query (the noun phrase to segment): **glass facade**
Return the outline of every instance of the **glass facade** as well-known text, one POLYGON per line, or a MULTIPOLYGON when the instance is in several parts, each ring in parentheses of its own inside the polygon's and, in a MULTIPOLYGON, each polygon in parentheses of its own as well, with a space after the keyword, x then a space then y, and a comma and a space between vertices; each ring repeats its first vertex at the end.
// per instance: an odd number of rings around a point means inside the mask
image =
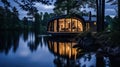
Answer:
POLYGON ((64 18, 66 19, 62 19, 54 20, 54 21, 49 23, 48 27, 48 31, 51 32, 79 32, 83 31, 83 26, 81 21, 77 19, 71 18, 64 18))

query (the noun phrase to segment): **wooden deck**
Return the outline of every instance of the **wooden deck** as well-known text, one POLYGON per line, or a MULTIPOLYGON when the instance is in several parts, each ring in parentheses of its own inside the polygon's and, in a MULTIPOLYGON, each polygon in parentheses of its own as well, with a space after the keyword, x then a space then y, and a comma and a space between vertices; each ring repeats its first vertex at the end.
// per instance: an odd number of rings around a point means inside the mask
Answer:
POLYGON ((81 33, 82 32, 48 32, 48 34, 51 34, 53 36, 67 36, 67 37, 71 36, 75 36, 81 33))

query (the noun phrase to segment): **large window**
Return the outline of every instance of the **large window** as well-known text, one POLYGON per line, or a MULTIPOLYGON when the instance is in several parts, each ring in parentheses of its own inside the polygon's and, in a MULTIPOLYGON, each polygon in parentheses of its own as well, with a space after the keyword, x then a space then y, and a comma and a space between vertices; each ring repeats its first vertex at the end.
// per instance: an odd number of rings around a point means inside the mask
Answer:
POLYGON ((72 32, 77 32, 77 31, 78 25, 77 27, 78 22, 77 21, 79 20, 73 19, 72 20, 71 24, 72 30, 72 32))
POLYGON ((65 20, 66 24, 66 32, 71 32, 71 19, 70 18, 65 20))
POLYGON ((65 21, 64 23, 65 19, 59 19, 58 22, 58 26, 59 30, 58 28, 59 32, 64 32, 65 26, 65 21))
POLYGON ((78 32, 83 31, 83 26, 81 22, 79 20, 78 22, 78 32))
POLYGON ((54 32, 57 32, 57 20, 54 20, 54 32))
POLYGON ((53 29, 53 22, 50 22, 48 27, 48 31, 51 31, 52 33, 53 29))

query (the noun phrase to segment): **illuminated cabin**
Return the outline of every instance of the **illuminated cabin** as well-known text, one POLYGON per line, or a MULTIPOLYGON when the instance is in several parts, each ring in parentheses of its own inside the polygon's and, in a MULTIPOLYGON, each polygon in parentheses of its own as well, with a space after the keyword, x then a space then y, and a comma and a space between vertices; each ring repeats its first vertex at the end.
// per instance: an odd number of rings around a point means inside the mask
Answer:
POLYGON ((61 15, 63 16, 56 17, 52 19, 48 22, 47 32, 50 34, 55 35, 63 35, 68 34, 66 35, 71 34, 77 34, 84 31, 85 29, 85 22, 83 18, 82 17, 75 15, 77 16, 72 16, 70 17, 69 15, 69 17, 66 15, 61 15))

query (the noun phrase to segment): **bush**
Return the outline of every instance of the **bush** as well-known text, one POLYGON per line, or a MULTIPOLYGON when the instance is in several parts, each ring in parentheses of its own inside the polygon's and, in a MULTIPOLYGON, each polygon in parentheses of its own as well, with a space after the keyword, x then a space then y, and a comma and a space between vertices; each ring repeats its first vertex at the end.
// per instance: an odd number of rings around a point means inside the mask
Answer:
POLYGON ((115 45, 120 45, 120 31, 113 31, 115 32, 111 32, 110 35, 110 41, 115 45))
POLYGON ((114 31, 120 31, 120 19, 116 18, 114 18, 111 24, 111 30, 114 31))

